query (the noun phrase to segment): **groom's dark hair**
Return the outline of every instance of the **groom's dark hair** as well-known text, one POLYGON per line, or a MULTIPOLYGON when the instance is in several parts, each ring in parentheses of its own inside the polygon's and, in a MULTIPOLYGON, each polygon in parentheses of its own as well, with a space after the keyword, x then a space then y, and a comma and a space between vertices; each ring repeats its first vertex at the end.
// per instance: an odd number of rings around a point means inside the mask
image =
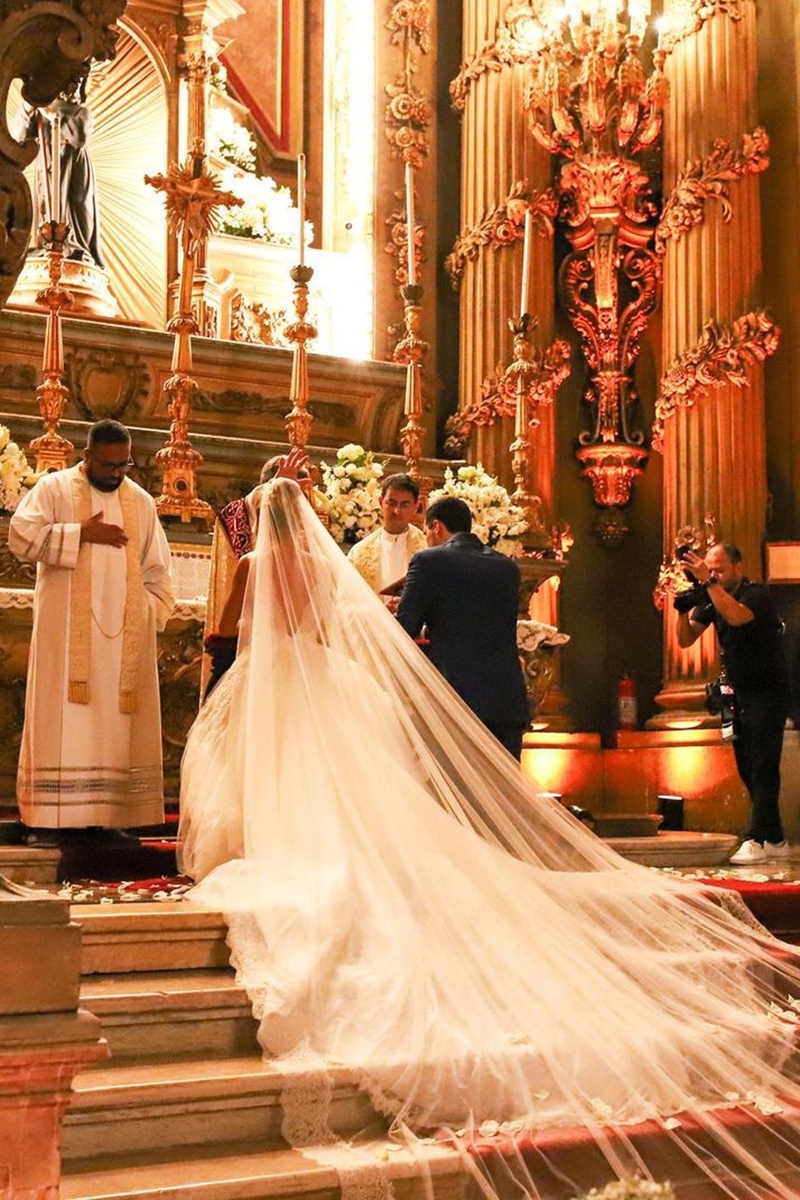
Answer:
POLYGON ((436 520, 440 521, 450 533, 471 532, 472 520, 471 511, 465 501, 455 497, 445 496, 433 502, 428 508, 425 514, 425 524, 429 526, 436 520))

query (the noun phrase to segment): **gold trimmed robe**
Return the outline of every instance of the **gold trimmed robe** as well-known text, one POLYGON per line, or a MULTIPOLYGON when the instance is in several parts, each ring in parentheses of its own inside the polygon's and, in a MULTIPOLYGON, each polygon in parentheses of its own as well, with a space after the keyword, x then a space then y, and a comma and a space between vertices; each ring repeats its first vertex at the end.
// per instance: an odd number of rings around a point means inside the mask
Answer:
MULTIPOLYGON (((398 581, 394 579, 381 581, 381 557, 383 529, 381 528, 372 532, 352 547, 348 554, 348 559, 355 567, 373 590, 379 592, 382 587, 398 581)), ((412 556, 419 551, 428 548, 425 533, 414 525, 408 525, 406 551, 406 570, 412 556)))
POLYGON ((169 548, 151 496, 127 478, 116 492, 105 493, 89 486, 79 466, 44 476, 22 500, 10 522, 9 547, 18 558, 38 564, 24 726, 17 781, 18 802, 23 820, 29 825, 51 828, 126 827, 156 824, 164 820, 160 708, 156 654, 156 631, 165 625, 174 605, 169 548), (92 515, 102 511, 105 522, 123 525, 136 543, 137 571, 131 572, 125 548, 93 544, 81 547, 79 505, 85 509, 87 498, 92 515), (73 604, 90 605, 87 703, 69 700, 70 667, 75 663, 73 604), (143 591, 143 602, 137 605, 136 662, 125 662, 124 621, 129 580, 143 591), (122 671, 133 677, 133 711, 126 711, 120 701, 122 671), (89 573, 77 569, 88 553, 89 573))

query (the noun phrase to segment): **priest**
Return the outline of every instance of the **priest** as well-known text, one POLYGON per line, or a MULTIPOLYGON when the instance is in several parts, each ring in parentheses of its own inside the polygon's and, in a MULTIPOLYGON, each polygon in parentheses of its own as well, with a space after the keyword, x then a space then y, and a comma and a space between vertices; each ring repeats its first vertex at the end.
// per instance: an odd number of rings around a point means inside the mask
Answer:
MULTIPOLYGON (((426 535, 412 523, 419 509, 419 486, 416 479, 406 474, 394 474, 383 479, 379 504, 383 521, 382 525, 353 546, 348 555, 348 559, 376 592, 399 591, 413 554, 427 547, 426 535)), ((388 596, 389 607, 397 608, 397 596, 388 596)))
POLYGON ((91 427, 81 465, 43 476, 21 502, 10 522, 9 547, 18 558, 38 564, 24 725, 17 784, 19 809, 32 841, 47 841, 46 831, 92 827, 111 829, 158 824, 164 820, 160 714, 155 631, 164 627, 174 605, 169 548, 151 496, 126 476, 132 464, 129 430, 114 420, 102 420, 91 427))

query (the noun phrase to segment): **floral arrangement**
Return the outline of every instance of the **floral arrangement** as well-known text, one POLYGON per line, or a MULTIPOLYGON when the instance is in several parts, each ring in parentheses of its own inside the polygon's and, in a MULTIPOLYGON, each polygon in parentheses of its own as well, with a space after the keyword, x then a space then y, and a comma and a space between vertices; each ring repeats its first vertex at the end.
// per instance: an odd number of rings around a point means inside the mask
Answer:
POLYGON ((674 1200, 674 1192, 672 1186, 669 1182, 659 1183, 636 1178, 615 1181, 602 1188, 593 1188, 579 1200, 674 1200))
POLYGON ((444 485, 430 494, 429 504, 448 495, 464 500, 470 508, 473 520, 472 531, 486 544, 511 557, 519 556, 523 549, 522 539, 528 527, 524 510, 513 503, 507 490, 480 465, 460 467, 454 475, 452 468, 446 468, 444 485))
POLYGON ((254 172, 256 164, 255 141, 249 130, 237 121, 229 109, 217 105, 211 109, 209 125, 208 153, 213 157, 218 157, 247 172, 254 172))
POLYGON ((348 444, 338 450, 335 463, 331 465, 321 463, 323 490, 328 506, 329 531, 339 544, 357 542, 380 525, 380 498, 381 480, 384 473, 382 465, 374 461, 373 453, 356 444, 348 444))
POLYGON ((28 461, 16 442, 12 441, 10 431, 6 426, 0 425, 0 510, 13 512, 19 503, 26 478, 32 474, 28 461))
MULTIPOLYGON (((232 166, 221 172, 221 187, 233 193, 243 200, 242 207, 225 209, 221 218, 220 232, 235 236, 256 239, 275 245, 284 246, 296 245, 298 240, 298 216, 289 187, 280 187, 272 177, 262 177, 232 166)), ((313 238, 313 226, 308 220, 305 224, 307 245, 313 238)))

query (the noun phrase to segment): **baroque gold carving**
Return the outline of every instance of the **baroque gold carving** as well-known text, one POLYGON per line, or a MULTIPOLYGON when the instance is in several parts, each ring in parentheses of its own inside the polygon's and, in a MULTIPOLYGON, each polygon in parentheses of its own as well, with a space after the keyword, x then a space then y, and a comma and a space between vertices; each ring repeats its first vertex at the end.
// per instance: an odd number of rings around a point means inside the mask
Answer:
POLYGON ((271 311, 262 302, 246 300, 242 293, 238 292, 234 295, 231 305, 231 340, 239 342, 287 347, 289 343, 282 332, 288 318, 286 309, 271 311))
MULTIPOLYGON (((431 45, 430 31, 431 13, 430 0, 393 0, 386 25, 389 31, 391 44, 402 46, 403 70, 394 83, 385 86, 388 101, 385 111, 384 132, 390 146, 391 158, 402 158, 407 173, 411 169, 411 194, 414 195, 413 175, 423 164, 430 150, 428 131, 432 118, 432 104, 414 84, 418 56, 429 52, 431 45)), ((409 285, 407 265, 411 241, 415 264, 424 258, 423 248, 425 225, 408 219, 397 221, 397 213, 392 213, 386 223, 391 227, 391 239, 384 249, 399 260, 394 276, 402 291, 409 285)), ((420 368, 411 356, 405 359, 409 379, 420 368)), ((401 339, 393 353, 415 342, 409 333, 401 339)), ((409 390, 415 391, 410 382, 407 386, 406 405, 407 422, 403 429, 408 430, 409 390)), ((407 326, 408 302, 404 295, 407 326)), ((421 290, 415 304, 421 302, 421 290)), ((411 455, 415 464, 418 456, 411 455)))
POLYGON ((760 125, 751 134, 744 134, 741 150, 735 150, 725 139, 716 139, 708 156, 701 161, 691 164, 679 178, 662 211, 655 235, 656 250, 661 254, 665 253, 668 240, 677 239, 702 222, 706 200, 713 199, 720 203, 722 220, 728 223, 733 213, 727 184, 737 179, 763 172, 769 165, 769 138, 765 129, 760 125))
MULTIPOLYGON (((408 226, 406 213, 399 207, 389 214, 385 221, 390 233, 390 237, 384 248, 390 256, 398 260, 394 275, 401 288, 408 284, 408 257, 407 250, 408 226)), ((414 228, 414 250, 418 278, 421 265, 426 259, 424 252, 424 241, 425 225, 415 219, 414 228)))
POLYGON ((680 41, 698 32, 707 20, 717 15, 727 16, 734 21, 742 20, 744 5, 755 0, 680 0, 680 3, 674 3, 670 11, 669 25, 663 39, 669 51, 680 41))
MULTIPOLYGON (((647 460, 643 433, 633 429, 632 416, 637 394, 631 377, 641 338, 658 301, 662 262, 650 247, 657 210, 652 198, 648 166, 639 156, 658 142, 670 86, 663 71, 667 53, 660 43, 652 52, 653 68, 648 77, 640 57, 645 27, 644 7, 631 5, 607 20, 584 20, 577 8, 568 20, 557 6, 544 6, 535 14, 540 32, 527 61, 523 103, 533 136, 547 151, 561 160, 556 188, 560 204, 559 213, 572 249, 561 266, 560 283, 565 308, 580 338, 591 377, 583 399, 593 409, 592 427, 579 434, 576 456, 592 486, 594 502, 604 508, 621 508, 629 502, 632 484, 647 460)), ((596 529, 605 545, 617 544, 628 529, 623 517, 615 512, 596 529)))
POLYGON ((444 264, 455 290, 457 290, 467 263, 476 259, 484 247, 496 251, 524 238, 525 215, 528 210, 532 212, 534 230, 543 236, 552 236, 558 209, 558 199, 552 188, 539 192, 530 190, 526 181, 517 181, 512 187, 507 197, 482 217, 476 225, 461 232, 444 264))
POLYGON ((66 377, 70 393, 82 418, 91 422, 105 418, 120 419, 139 398, 147 395, 150 383, 150 373, 144 360, 137 353, 127 353, 109 349, 77 347, 67 356, 66 377))
POLYGON ((463 63, 457 76, 450 82, 449 89, 453 109, 460 112, 464 110, 469 92, 474 82, 487 72, 498 72, 506 67, 525 63, 529 57, 529 49, 518 41, 515 35, 516 22, 528 20, 536 15, 531 4, 523 0, 508 6, 502 20, 498 22, 494 42, 486 43, 477 54, 463 63))
MULTIPOLYGON (((515 371, 510 373, 501 362, 492 374, 482 382, 480 396, 476 403, 451 416, 446 423, 447 439, 444 446, 449 457, 462 457, 473 427, 489 427, 499 419, 515 416, 517 405, 517 380, 515 371)), ((525 364, 526 378, 526 390, 531 417, 529 422, 531 429, 538 424, 538 410, 540 405, 552 402, 556 392, 569 373, 570 346, 564 339, 557 339, 544 350, 532 346, 525 364)))
POLYGON ((761 309, 742 315, 729 326, 721 327, 711 321, 707 322, 697 344, 674 362, 663 377, 653 429, 653 446, 658 449, 662 447, 665 423, 679 407, 692 407, 709 389, 720 388, 729 384, 742 388, 748 384, 747 370, 750 365, 761 362, 775 352, 781 332, 768 312, 761 309))
POLYGON ((421 166, 430 149, 427 131, 432 119, 432 106, 426 97, 415 87, 413 78, 417 68, 414 59, 414 53, 427 53, 430 49, 430 0, 397 0, 391 7, 389 18, 386 25, 390 32, 392 44, 401 45, 403 52, 403 68, 395 83, 384 86, 388 101, 385 112, 385 134, 390 144, 392 157, 401 158, 417 169, 421 166))
POLYGON ((689 547, 700 556, 704 556, 709 548, 719 540, 716 531, 716 517, 707 514, 703 528, 689 525, 679 528, 673 540, 673 549, 671 554, 665 555, 660 566, 658 578, 653 594, 653 601, 656 608, 663 611, 667 608, 673 597, 691 586, 677 552, 682 547, 689 547))

